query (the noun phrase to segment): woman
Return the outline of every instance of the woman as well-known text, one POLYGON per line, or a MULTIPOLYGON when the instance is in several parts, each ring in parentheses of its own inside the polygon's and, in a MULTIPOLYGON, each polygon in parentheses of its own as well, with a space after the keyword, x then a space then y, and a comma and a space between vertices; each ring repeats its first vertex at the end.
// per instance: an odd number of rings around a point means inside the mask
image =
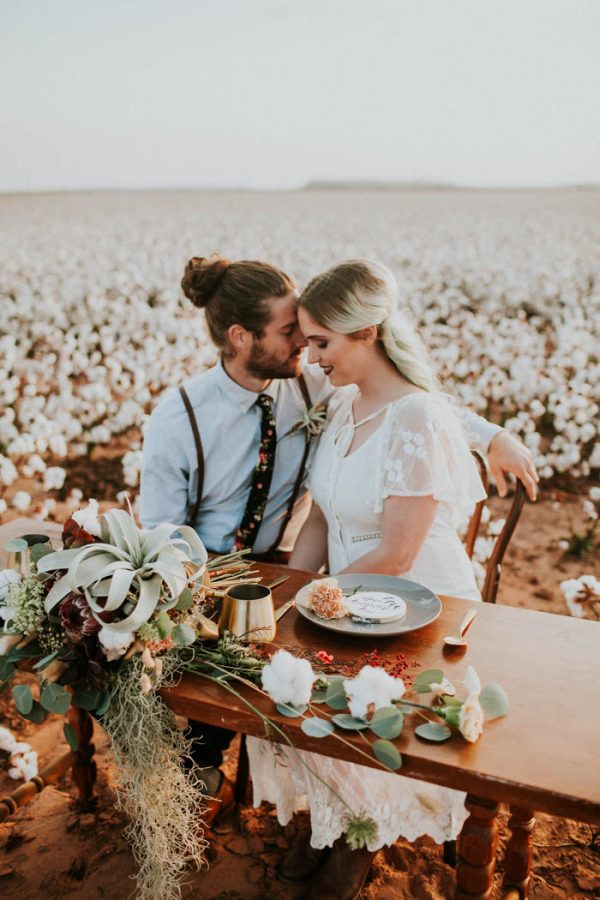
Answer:
MULTIPOLYGON (((395 314, 396 300, 394 278, 385 267, 371 262, 353 261, 340 264, 312 281, 299 299, 298 318, 309 347, 309 362, 318 363, 338 390, 330 405, 327 428, 322 435, 308 483, 314 502, 289 562, 292 567, 317 570, 327 561, 331 573, 370 572, 414 579, 434 591, 480 600, 471 565, 456 532, 457 523, 485 494, 461 427, 447 398, 441 393, 420 342, 409 325, 395 314)), ((249 743, 255 798, 276 801, 280 821, 287 822, 295 808, 307 804, 311 812, 312 848, 335 846, 310 888, 317 896, 356 897, 375 851, 403 836, 410 840, 427 833, 438 843, 456 838, 465 818, 464 793, 308 753, 304 757, 314 771, 346 798, 350 806, 373 817, 379 826, 377 839, 368 844, 368 851, 352 851, 342 839, 346 810, 330 791, 300 763, 293 752, 253 739, 249 743)), ((291 857, 287 866, 288 877, 302 877, 324 857, 315 851, 291 857)))

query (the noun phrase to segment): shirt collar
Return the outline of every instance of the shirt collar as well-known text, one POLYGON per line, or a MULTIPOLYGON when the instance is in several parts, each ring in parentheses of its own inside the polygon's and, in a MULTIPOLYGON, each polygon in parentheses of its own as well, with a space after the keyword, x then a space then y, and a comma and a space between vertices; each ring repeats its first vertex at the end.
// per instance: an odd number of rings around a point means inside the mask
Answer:
MULTIPOLYGON (((223 366, 220 360, 215 368, 215 376, 218 384, 222 390, 230 400, 240 408, 241 412, 246 413, 256 402, 259 394, 249 390, 241 386, 228 375, 223 366)), ((272 398, 275 403, 277 400, 280 387, 280 379, 273 379, 262 393, 266 394, 272 398)))

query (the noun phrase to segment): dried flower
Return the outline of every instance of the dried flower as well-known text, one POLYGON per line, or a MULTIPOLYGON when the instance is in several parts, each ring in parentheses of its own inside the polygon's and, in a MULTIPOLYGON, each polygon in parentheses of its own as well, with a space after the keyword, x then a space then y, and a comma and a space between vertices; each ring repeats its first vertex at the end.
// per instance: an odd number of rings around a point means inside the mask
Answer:
POLYGON ((374 845, 378 840, 378 826, 373 818, 361 815, 351 819, 347 822, 344 836, 347 844, 354 850, 365 848, 369 848, 369 844, 374 845))
POLYGON ((483 730, 484 717, 484 713, 480 703, 478 693, 472 693, 462 705, 459 711, 458 720, 458 728, 465 739, 470 742, 476 742, 483 730))
POLYGON ((309 604, 313 611, 320 617, 326 619, 334 619, 341 618, 347 614, 347 608, 344 602, 342 592, 335 578, 325 578, 314 583, 310 586, 309 595, 309 604))

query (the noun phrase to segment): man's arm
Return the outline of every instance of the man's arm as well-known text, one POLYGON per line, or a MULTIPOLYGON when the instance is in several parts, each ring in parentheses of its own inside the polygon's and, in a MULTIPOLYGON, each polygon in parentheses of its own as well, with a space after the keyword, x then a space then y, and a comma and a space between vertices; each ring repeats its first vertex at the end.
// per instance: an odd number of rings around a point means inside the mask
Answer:
POLYGON ((185 523, 187 518, 188 498, 189 464, 182 446, 170 427, 159 416, 153 415, 149 421, 144 434, 140 500, 140 517, 143 527, 150 528, 164 522, 180 525, 185 523))
POLYGON ((454 411, 461 421, 466 432, 488 456, 488 464, 500 496, 504 497, 507 493, 506 474, 511 473, 523 483, 529 497, 532 501, 536 501, 539 478, 534 465, 532 454, 523 443, 501 427, 490 422, 473 412, 464 408, 455 407, 454 411))

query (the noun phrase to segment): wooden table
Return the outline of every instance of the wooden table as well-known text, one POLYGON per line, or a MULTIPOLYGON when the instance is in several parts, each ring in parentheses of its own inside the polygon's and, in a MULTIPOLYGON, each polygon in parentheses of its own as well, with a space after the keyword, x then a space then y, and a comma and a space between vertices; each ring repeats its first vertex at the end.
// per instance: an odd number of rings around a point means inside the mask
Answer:
MULTIPOLYGON (((511 834, 505 860, 504 897, 526 897, 531 865, 530 833, 534 823, 533 810, 600 825, 600 722, 598 697, 600 681, 600 623, 515 608, 443 597, 443 611, 437 622, 409 635, 377 640, 376 647, 382 656, 403 653, 408 660, 418 661, 421 670, 439 667, 458 686, 468 665, 474 665, 483 683, 498 682, 508 691, 510 706, 508 716, 488 723, 479 742, 470 745, 458 736, 444 744, 428 744, 415 737, 409 724, 396 742, 404 760, 401 774, 466 791, 469 814, 460 837, 457 882, 458 896, 488 898, 495 865, 496 835, 495 819, 501 802, 511 806, 511 834), (443 648, 442 635, 456 632, 466 609, 475 605, 480 613, 470 631, 468 650, 443 648)), ((224 689, 198 676, 184 676, 178 685, 163 694, 170 708, 188 717, 263 737, 261 721, 240 701, 224 689)), ((280 620, 275 645, 324 649, 342 659, 355 659, 375 646, 368 640, 343 638, 309 623, 292 609, 280 620)), ((25 785, 16 792, 31 795, 58 778, 71 764, 83 798, 91 795, 94 773, 91 719, 85 713, 73 722, 81 735, 80 750, 66 755, 62 763, 40 773, 35 789, 25 785)), ((244 687, 241 692, 285 730, 298 747, 365 764, 367 760, 333 738, 312 739, 300 731, 300 720, 279 716, 270 700, 244 687)), ((266 583, 283 573, 291 577, 274 590, 275 605, 283 605, 312 574, 279 566, 260 565, 266 583)), ((25 533, 46 533, 59 543, 61 526, 20 518, 0 527, 0 566, 6 563, 1 547, 5 539, 25 533)), ((345 739, 359 748, 363 740, 344 731, 345 739)))
MULTIPOLYGON (((415 737, 410 724, 395 743, 403 756, 402 774, 467 792, 466 806, 470 813, 459 840, 458 896, 488 898, 495 866, 496 818, 500 802, 511 806, 511 835, 505 860, 504 897, 526 897, 531 867, 530 833, 534 823, 533 810, 600 825, 600 724, 598 695, 600 682, 600 625, 593 622, 539 612, 443 597, 443 612, 436 622, 412 634, 377 640, 376 646, 382 656, 403 653, 408 661, 418 660, 421 670, 441 667, 452 682, 459 685, 468 665, 473 665, 484 683, 499 682, 509 694, 509 715, 488 723, 479 741, 471 745, 458 736, 443 744, 426 743, 415 737), (470 631, 468 650, 443 647, 442 635, 456 632, 466 609, 475 605, 480 613, 470 631)), ((265 736, 261 722, 241 701, 210 681, 190 675, 164 694, 166 702, 176 713, 248 734, 265 736)), ((353 660, 375 646, 364 638, 349 640, 311 624, 292 609, 280 620, 275 645, 325 649, 336 657, 353 660)), ((271 701, 248 688, 240 692, 276 722, 300 748, 366 764, 366 760, 332 737, 312 739, 299 730, 301 720, 278 716, 271 701)), ((265 582, 285 573, 292 577, 274 590, 275 606, 283 604, 307 581, 311 573, 261 564, 265 582)), ((344 738, 360 748, 361 738, 344 731, 344 738)))

